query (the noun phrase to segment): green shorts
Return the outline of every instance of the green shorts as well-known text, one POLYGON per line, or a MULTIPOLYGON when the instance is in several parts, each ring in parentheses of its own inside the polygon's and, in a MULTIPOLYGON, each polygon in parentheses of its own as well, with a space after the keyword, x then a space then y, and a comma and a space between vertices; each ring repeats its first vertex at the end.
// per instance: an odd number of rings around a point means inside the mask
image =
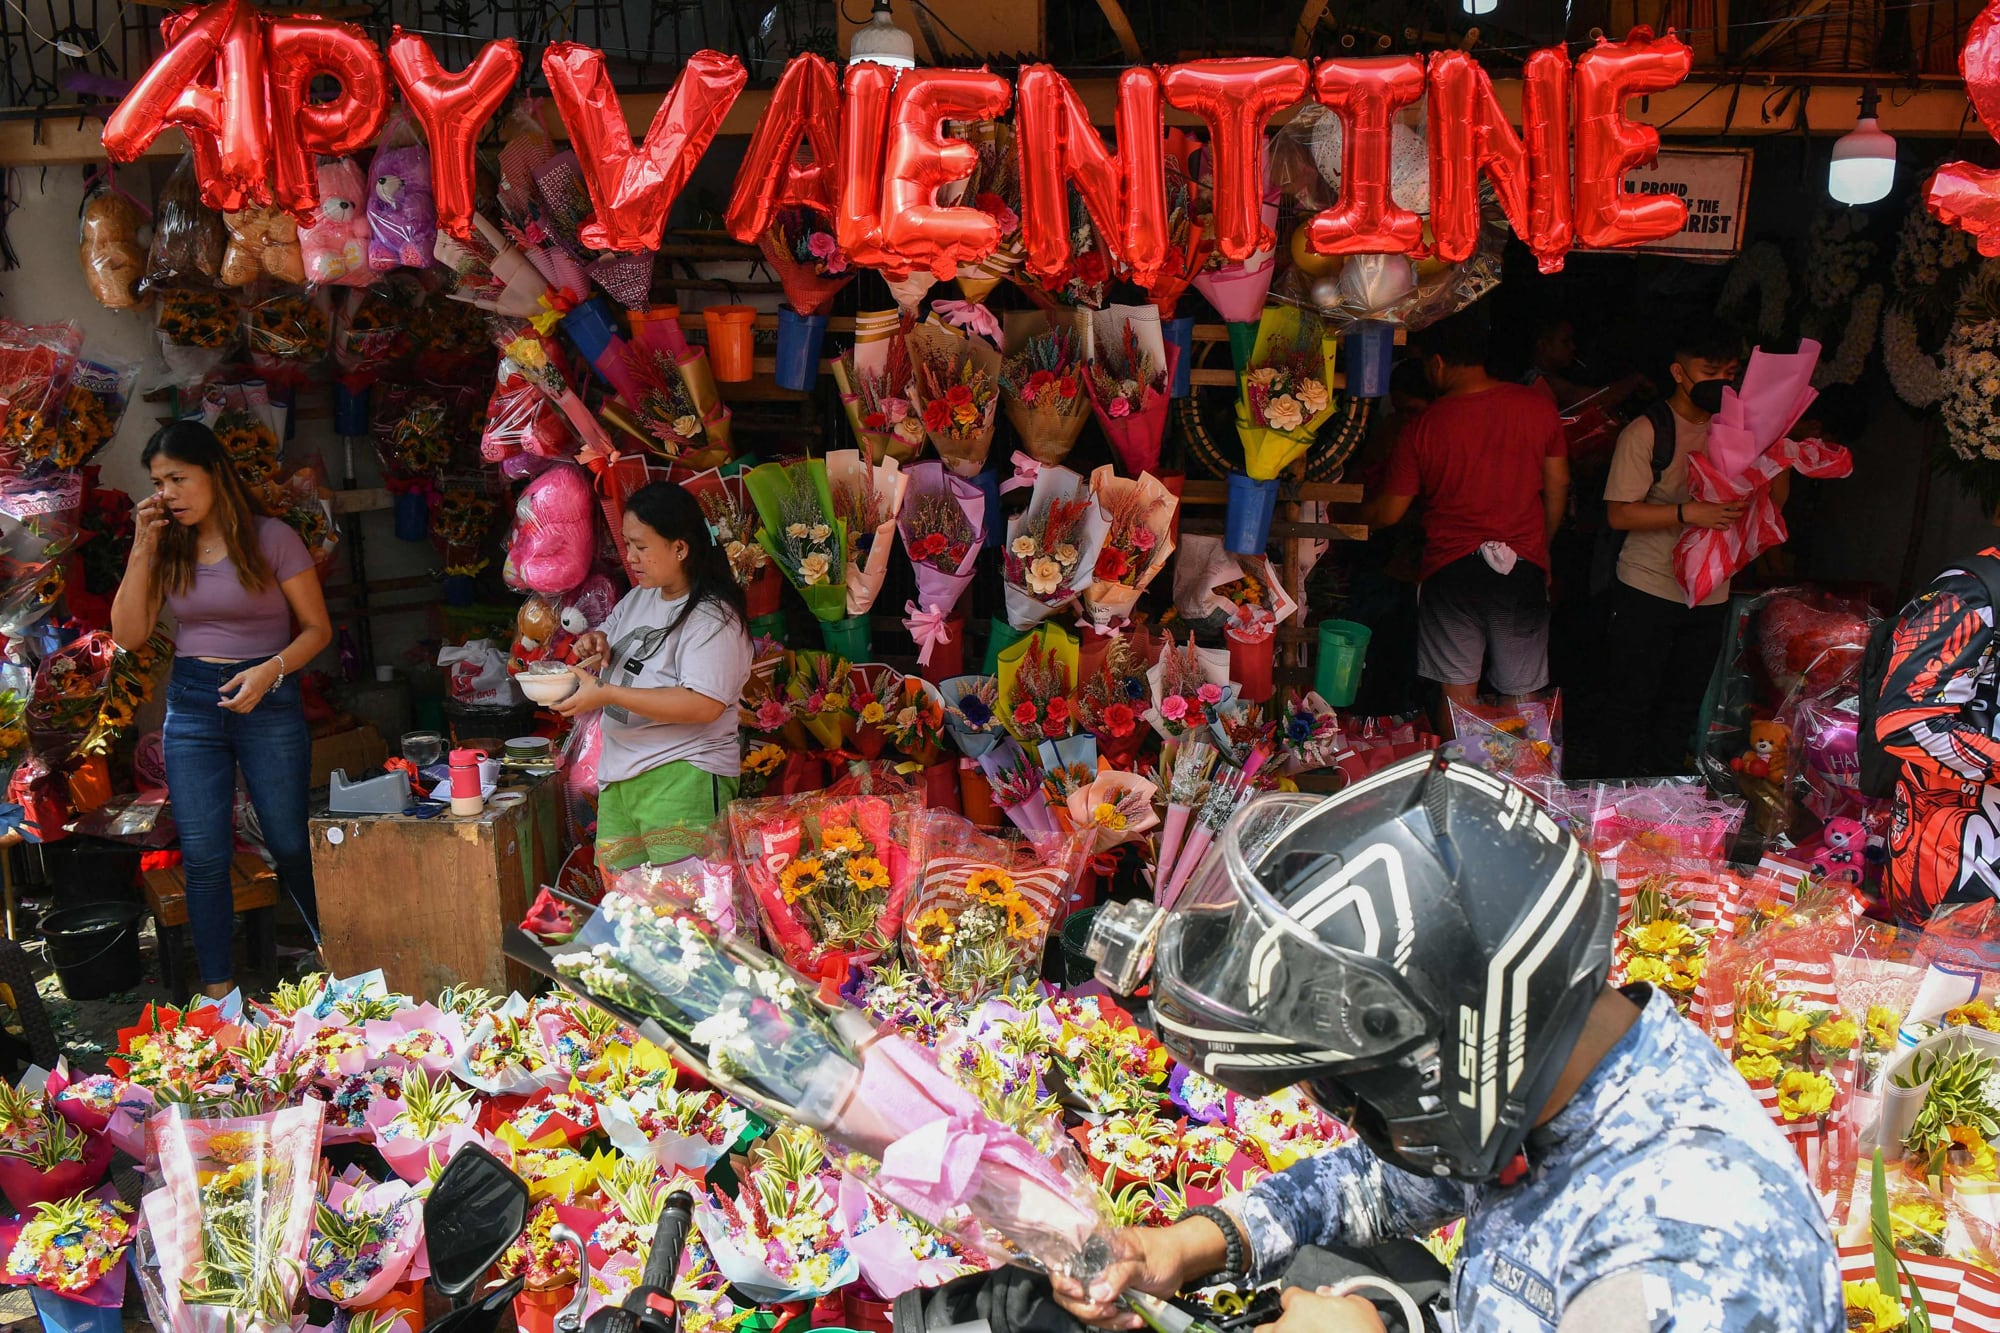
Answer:
POLYGON ((598 796, 596 851, 597 865, 609 870, 623 870, 643 863, 666 864, 700 853, 738 791, 739 778, 713 775, 686 761, 673 761, 629 779, 604 784, 598 796))

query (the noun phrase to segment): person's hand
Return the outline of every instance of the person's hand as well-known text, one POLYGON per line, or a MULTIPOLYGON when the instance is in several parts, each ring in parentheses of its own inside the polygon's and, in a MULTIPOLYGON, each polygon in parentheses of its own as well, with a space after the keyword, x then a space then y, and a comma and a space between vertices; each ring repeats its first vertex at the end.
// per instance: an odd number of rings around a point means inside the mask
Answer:
POLYGON ((562 716, 573 716, 603 707, 606 702, 607 690, 597 678, 580 666, 571 666, 570 671, 577 681, 577 687, 571 694, 548 706, 562 716))
POLYGON ((136 568, 150 568, 157 556, 161 537, 172 521, 163 496, 156 492, 139 501, 133 512, 134 533, 127 565, 136 568))
POLYGON ((599 666, 602 660, 609 652, 608 637, 600 630, 590 630, 576 637, 571 646, 577 665, 587 668, 599 666))
POLYGON ((247 714, 254 710, 262 699, 275 685, 281 670, 276 660, 272 659, 237 673, 222 684, 219 691, 221 696, 220 707, 231 712, 247 714))
POLYGON ((1682 521, 1688 526, 1713 530, 1725 529, 1735 523, 1746 510, 1745 502, 1733 501, 1728 503, 1690 502, 1682 506, 1682 521))
POLYGON ((1281 1298, 1282 1316, 1274 1323, 1259 1326, 1254 1333, 1384 1333, 1385 1327, 1374 1306, 1361 1296, 1337 1297, 1327 1294, 1332 1288, 1322 1288, 1317 1292, 1309 1292, 1302 1288, 1290 1288, 1283 1292, 1281 1298))
POLYGON ((1171 1228, 1126 1228, 1113 1233, 1113 1261, 1088 1287, 1068 1275, 1051 1274, 1051 1286, 1057 1303, 1086 1326, 1110 1329, 1138 1329, 1144 1322, 1118 1300, 1123 1292, 1134 1289, 1161 1297, 1171 1296, 1190 1275, 1183 1272, 1182 1247, 1171 1228))

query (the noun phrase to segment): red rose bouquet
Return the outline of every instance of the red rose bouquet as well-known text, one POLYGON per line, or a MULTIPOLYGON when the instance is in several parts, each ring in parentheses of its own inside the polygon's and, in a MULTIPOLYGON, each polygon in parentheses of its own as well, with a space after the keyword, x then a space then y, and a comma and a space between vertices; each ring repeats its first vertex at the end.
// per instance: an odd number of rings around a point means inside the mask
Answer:
POLYGON ((1073 329, 1065 326, 1049 327, 1045 316, 1031 316, 1009 321, 1007 355, 1000 381, 1005 409, 1027 452, 1040 464, 1059 465, 1068 455, 1088 418, 1091 400, 1085 388, 1086 372, 1081 341, 1073 329))
POLYGON ((910 330, 908 337, 913 365, 912 404, 918 410, 926 436, 951 471, 960 477, 975 477, 984 469, 998 411, 1002 357, 990 343, 938 323, 927 323, 910 330))
POLYGON ((1105 527, 1105 536, 1093 569, 1093 579, 1082 595, 1082 614, 1092 628, 1102 633, 1129 625, 1131 612, 1148 585, 1162 571, 1174 548, 1171 522, 1179 501, 1157 478, 1148 472, 1135 479, 1119 477, 1108 464, 1093 471, 1090 486, 1105 527))

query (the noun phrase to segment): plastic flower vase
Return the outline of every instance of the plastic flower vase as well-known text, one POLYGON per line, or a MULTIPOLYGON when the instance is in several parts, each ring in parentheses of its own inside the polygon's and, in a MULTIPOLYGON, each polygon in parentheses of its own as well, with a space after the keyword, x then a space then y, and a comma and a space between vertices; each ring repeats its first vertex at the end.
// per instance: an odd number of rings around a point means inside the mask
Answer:
POLYGON ((94 1306, 31 1285, 29 1292, 45 1333, 122 1333, 122 1316, 119 1308, 94 1306))
POLYGON ((576 305, 562 317, 559 328, 591 366, 598 379, 629 405, 640 401, 640 391, 632 376, 626 349, 613 307, 602 296, 594 296, 576 305))
POLYGON ((1351 396, 1364 399, 1377 399, 1388 396, 1390 375, 1394 357, 1396 325, 1380 320, 1358 320, 1350 326, 1343 337, 1345 390, 1351 396))
POLYGON ((953 677, 965 674, 964 661, 965 617, 955 612, 946 619, 948 640, 932 647, 930 662, 918 666, 921 678, 935 685, 940 685, 953 677))
POLYGON ((725 305, 709 307, 702 312, 707 333, 708 358, 716 380, 723 382, 745 382, 753 378, 753 338, 756 316, 755 308, 748 306, 725 305))
POLYGON ((1279 486, 1278 479, 1261 480, 1233 471, 1227 477, 1227 500, 1223 548, 1230 553, 1262 555, 1266 552, 1279 486))
POLYGON ((1239 697, 1250 702, 1262 703, 1272 697, 1275 634, 1269 633, 1254 637, 1239 637, 1232 625, 1224 629, 1224 637, 1228 648, 1231 679, 1239 685, 1239 697))
POLYGON ((853 1285, 843 1290, 847 1325, 860 1333, 891 1333, 894 1303, 874 1298, 857 1290, 853 1285))
POLYGON ((409 542, 423 542, 428 540, 430 519, 428 499, 422 494, 414 492, 402 492, 394 496, 394 532, 398 540, 409 542))
POLYGON ((780 611, 785 580, 776 564, 767 561, 746 587, 745 592, 748 616, 753 622, 780 611))
POLYGON ((958 759, 954 758, 924 767, 922 773, 926 807, 963 813, 958 759))
POLYGON ((336 382, 334 396, 335 410, 334 417, 336 434, 345 437, 364 436, 370 434, 369 419, 370 402, 368 386, 364 383, 352 383, 342 380, 336 382))
POLYGON ((819 373, 822 346, 829 320, 828 314, 802 315, 787 305, 780 307, 778 319, 775 379, 779 387, 794 391, 809 391, 814 387, 819 373))
POLYGON ((443 600, 446 605, 461 608, 473 605, 476 600, 476 583, 473 577, 465 575, 447 574, 443 581, 443 600))
POLYGON ((852 615, 819 623, 825 648, 852 662, 868 661, 872 656, 872 626, 868 615, 852 615))
POLYGON ((996 675, 998 671, 998 658, 1003 651, 1027 636, 1030 631, 1017 630, 1004 616, 995 616, 990 619, 985 657, 983 661, 982 675, 996 675))
POLYGON ((1188 397, 1191 393, 1191 372, 1193 360, 1193 331, 1195 319, 1191 316, 1162 320, 1162 330, 1167 343, 1179 348, 1179 357, 1175 363, 1170 386, 1170 396, 1174 398, 1188 397))
POLYGON ((555 1316, 572 1300, 575 1290, 575 1283, 544 1291, 524 1290, 515 1298, 514 1307, 516 1326, 520 1333, 554 1333, 555 1316))
POLYGON ((751 638, 768 638, 782 642, 785 636, 787 626, 786 617, 782 610, 778 610, 750 618, 748 628, 751 638))
POLYGON ((1357 695, 1367 648, 1373 632, 1368 627, 1344 620, 1326 620, 1319 625, 1314 689, 1330 707, 1343 708, 1351 706, 1357 695))
POLYGON ((1254 350, 1260 325, 1258 320, 1246 321, 1232 321, 1226 325, 1233 367, 1240 376, 1246 369, 1254 350))
POLYGON ((993 799, 990 784, 984 772, 975 760, 960 760, 959 765, 960 789, 962 813, 970 821, 981 828, 994 829, 1003 827, 1006 822, 1003 814, 993 799))

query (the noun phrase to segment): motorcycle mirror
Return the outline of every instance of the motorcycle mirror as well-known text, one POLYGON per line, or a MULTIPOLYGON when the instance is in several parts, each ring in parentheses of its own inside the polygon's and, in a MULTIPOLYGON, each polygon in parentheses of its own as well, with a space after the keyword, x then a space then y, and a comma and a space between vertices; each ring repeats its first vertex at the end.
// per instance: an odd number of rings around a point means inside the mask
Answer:
POLYGON ((440 1291, 455 1302, 467 1295, 525 1228, 529 1206, 528 1184, 492 1155, 475 1144, 466 1144, 453 1156, 422 1206, 432 1277, 440 1291))
POLYGON ((511 1315, 513 1302, 524 1288, 524 1278, 517 1277, 493 1290, 476 1302, 452 1310, 427 1326, 427 1333, 493 1333, 505 1315, 511 1315))

